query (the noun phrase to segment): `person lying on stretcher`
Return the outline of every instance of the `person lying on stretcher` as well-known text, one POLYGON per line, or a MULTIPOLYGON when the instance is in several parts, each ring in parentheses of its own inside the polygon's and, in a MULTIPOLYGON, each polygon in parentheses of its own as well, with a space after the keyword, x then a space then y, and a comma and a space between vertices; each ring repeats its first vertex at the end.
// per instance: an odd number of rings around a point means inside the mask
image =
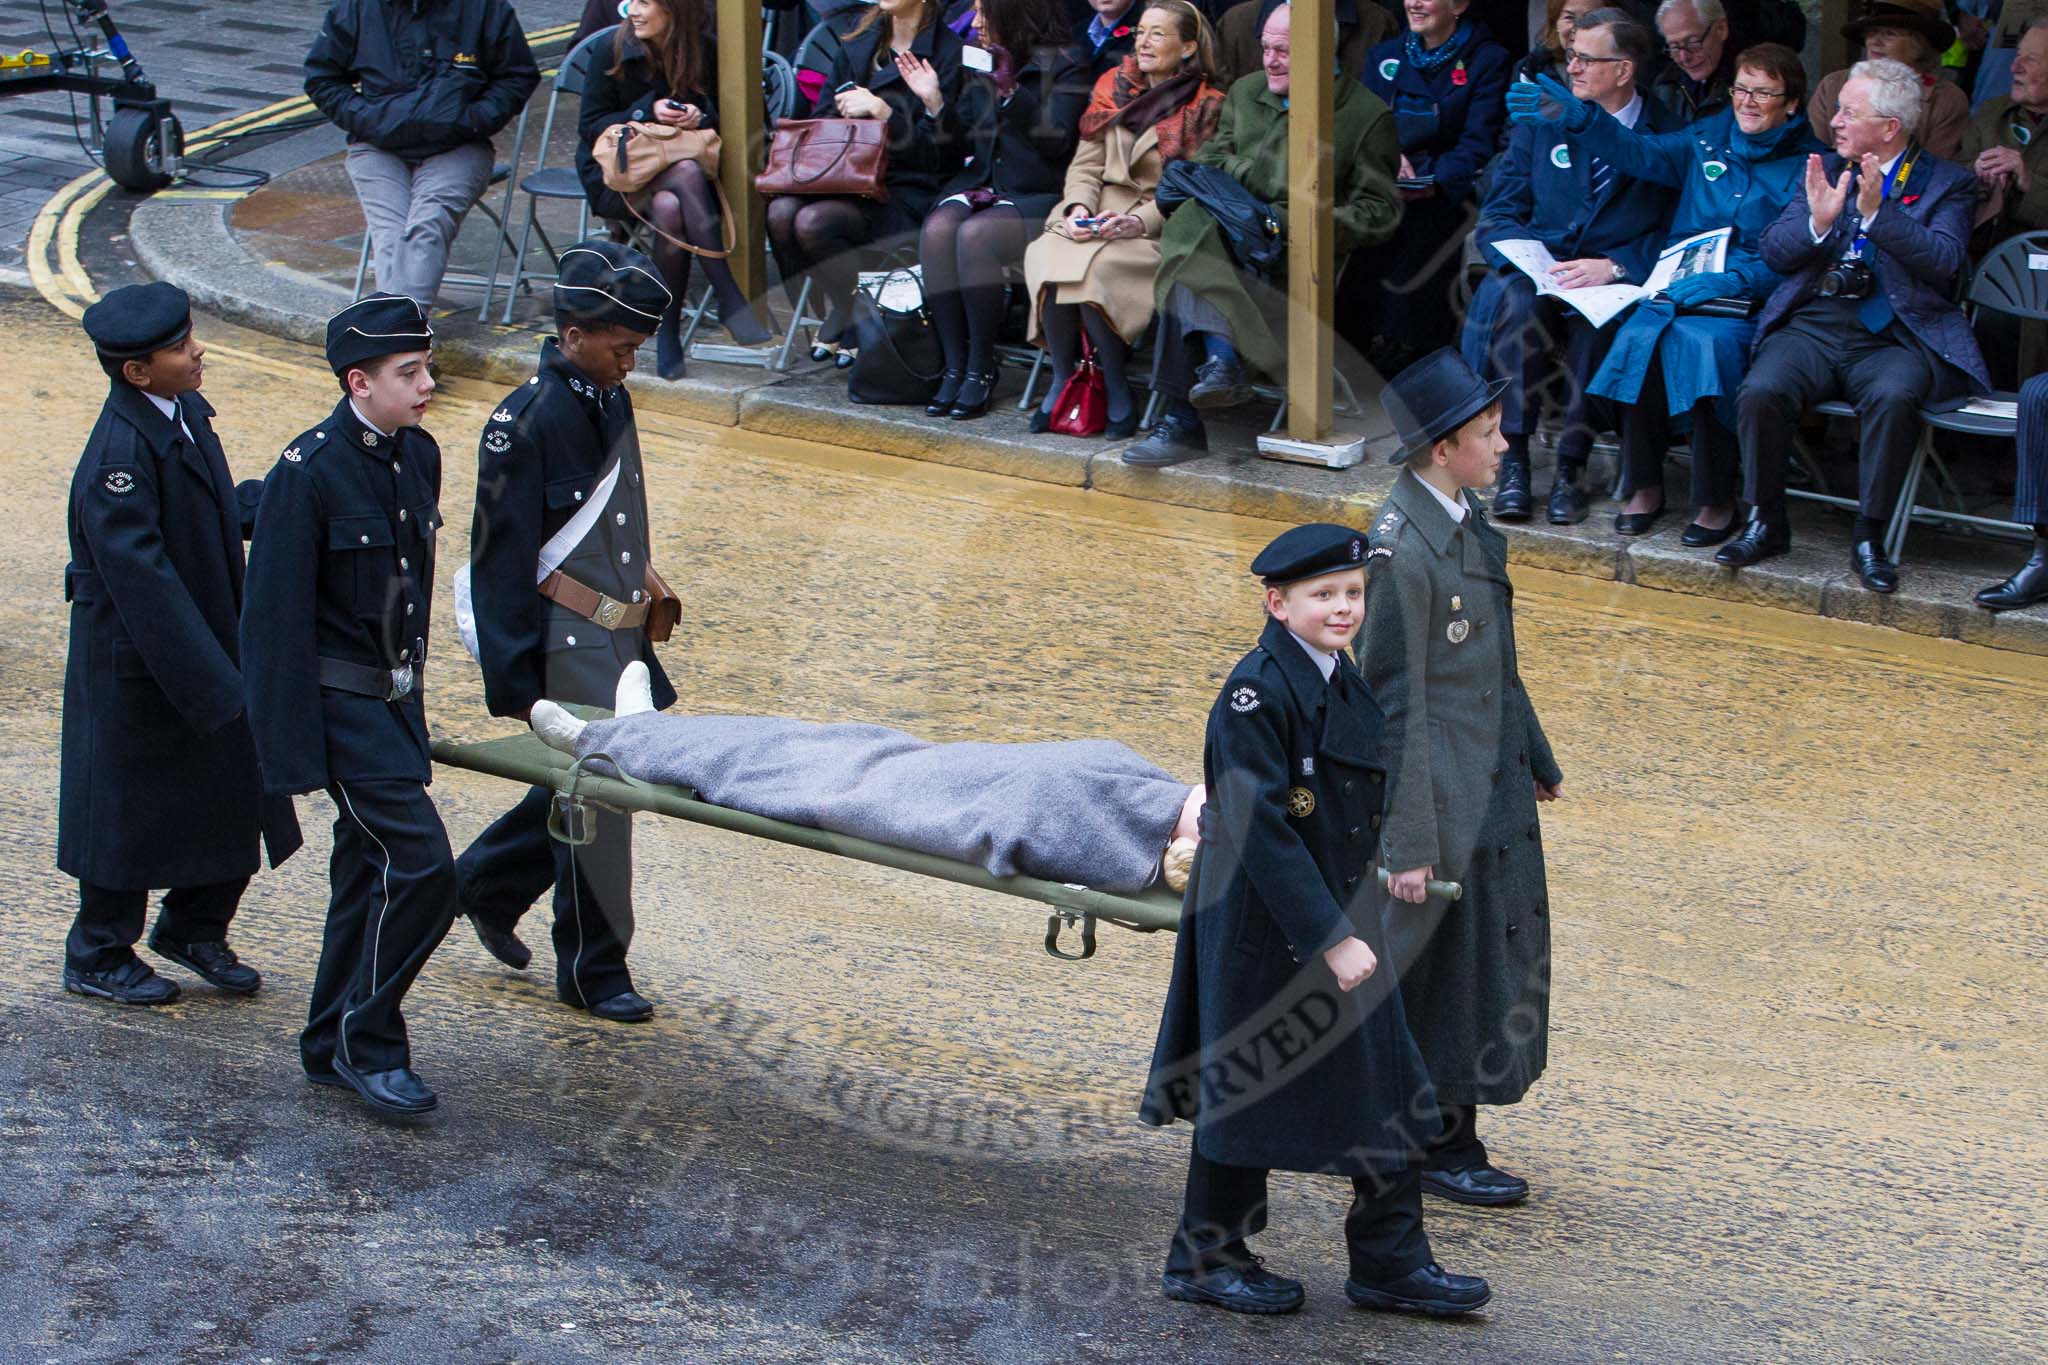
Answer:
POLYGON ((587 722, 544 700, 531 713, 531 727, 549 746, 581 758, 601 757, 627 776, 649 784, 688 787, 713 804, 982 866, 992 876, 1024 875, 1116 893, 1134 893, 1162 880, 1173 891, 1184 889, 1206 792, 1172 776, 1117 742, 1102 740, 1025 743, 933 743, 882 726, 750 716, 668 716, 653 711, 647 668, 636 661, 621 674, 614 718, 587 722))

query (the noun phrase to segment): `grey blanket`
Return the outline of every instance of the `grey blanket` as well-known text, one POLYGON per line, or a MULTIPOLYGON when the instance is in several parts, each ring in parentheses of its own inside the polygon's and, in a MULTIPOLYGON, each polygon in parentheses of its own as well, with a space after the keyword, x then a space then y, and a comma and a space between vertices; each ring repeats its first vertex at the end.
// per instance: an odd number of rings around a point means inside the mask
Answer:
POLYGON ((1102 740, 1031 743, 931 743, 875 724, 816 724, 787 718, 641 715, 589 723, 576 743, 579 757, 607 754, 625 774, 647 783, 688 787, 713 804, 979 865, 998 877, 1020 874, 1114 892, 1136 892, 1152 882, 1190 787, 1117 742, 1102 740))

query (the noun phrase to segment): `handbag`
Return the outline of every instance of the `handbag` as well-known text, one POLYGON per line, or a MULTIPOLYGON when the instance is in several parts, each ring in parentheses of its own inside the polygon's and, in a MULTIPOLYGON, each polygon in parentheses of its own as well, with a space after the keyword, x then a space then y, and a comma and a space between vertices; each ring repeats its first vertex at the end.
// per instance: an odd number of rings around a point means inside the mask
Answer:
POLYGON ((718 174, 723 143, 716 130, 685 129, 655 122, 627 121, 602 129, 593 143, 592 153, 607 187, 619 192, 634 218, 669 243, 689 253, 710 260, 725 260, 737 244, 733 216, 718 174), (631 198, 673 165, 683 161, 693 161, 703 167, 719 202, 724 245, 718 250, 702 248, 667 233, 644 216, 631 198))
POLYGON ((1279 222, 1270 206, 1252 194, 1221 168, 1182 160, 1168 161, 1162 170, 1155 197, 1161 212, 1170 213, 1183 202, 1196 202, 1214 218, 1227 248, 1241 268, 1259 275, 1267 275, 1284 256, 1286 244, 1279 222))
POLYGON ((1084 336, 1082 357, 1074 372, 1062 387, 1053 406, 1049 430, 1062 435, 1089 437, 1100 435, 1107 427, 1106 384, 1092 346, 1084 336))
POLYGON ((944 355, 924 304, 920 270, 912 267, 863 276, 853 296, 849 338, 858 351, 848 377, 849 400, 864 404, 924 405, 935 395, 944 370, 944 355))
POLYGON ((773 130, 763 169, 756 178, 756 189, 766 197, 786 195, 859 197, 885 203, 890 198, 886 182, 888 159, 886 121, 875 119, 843 119, 781 120, 773 130))

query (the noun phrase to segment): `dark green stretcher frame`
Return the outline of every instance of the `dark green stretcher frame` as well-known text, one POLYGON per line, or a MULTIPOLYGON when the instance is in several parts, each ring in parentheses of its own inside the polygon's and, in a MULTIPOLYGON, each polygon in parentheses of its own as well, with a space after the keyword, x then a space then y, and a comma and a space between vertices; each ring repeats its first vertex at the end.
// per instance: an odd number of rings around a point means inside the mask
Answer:
MULTIPOLYGON (((1083 960, 1095 955, 1097 922, 1141 932, 1178 929, 1181 912, 1180 898, 1161 889, 1129 897, 1025 876, 997 877, 976 865, 730 809, 702 801, 689 789, 604 777, 576 767, 578 762, 529 733, 468 744, 434 740, 432 757, 444 765, 552 789, 563 797, 675 818, 1038 902, 1051 907, 1044 942, 1048 953, 1069 960, 1083 960), (1069 953, 1058 944, 1063 928, 1079 925, 1082 950, 1069 953)), ((584 716, 605 714, 572 707, 584 716)))

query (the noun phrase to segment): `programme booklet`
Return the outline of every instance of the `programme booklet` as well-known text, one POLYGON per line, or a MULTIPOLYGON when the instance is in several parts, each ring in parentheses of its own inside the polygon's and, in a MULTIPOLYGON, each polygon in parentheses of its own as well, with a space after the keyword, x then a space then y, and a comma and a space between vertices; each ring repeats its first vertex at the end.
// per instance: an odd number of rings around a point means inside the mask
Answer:
POLYGON ((1702 274, 1721 272, 1725 268, 1726 250, 1733 229, 1723 228, 1699 233, 1672 244, 1661 253, 1648 279, 1640 284, 1627 283, 1563 289, 1551 282, 1550 271, 1559 263, 1542 243, 1531 239, 1512 239, 1493 243, 1495 250, 1534 281, 1538 294, 1558 298, 1585 316, 1596 327, 1603 327, 1639 300, 1662 294, 1675 281, 1702 274))

